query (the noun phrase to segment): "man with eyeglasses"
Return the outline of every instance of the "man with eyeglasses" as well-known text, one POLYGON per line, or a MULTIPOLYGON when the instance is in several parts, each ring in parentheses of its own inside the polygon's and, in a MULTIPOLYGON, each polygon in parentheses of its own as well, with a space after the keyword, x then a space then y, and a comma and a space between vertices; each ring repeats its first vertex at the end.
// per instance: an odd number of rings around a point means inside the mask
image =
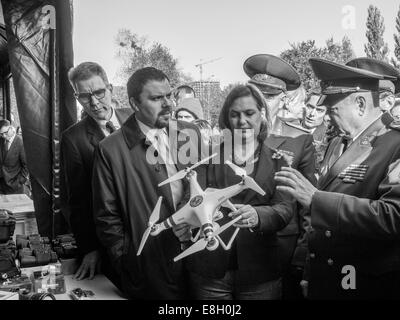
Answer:
POLYGON ((82 106, 87 115, 80 121, 69 128, 63 133, 61 141, 62 171, 65 183, 66 206, 70 217, 70 224, 76 240, 80 255, 81 262, 74 276, 78 280, 88 277, 92 280, 102 261, 103 271, 112 281, 117 281, 110 268, 104 250, 101 246, 97 237, 93 218, 92 193, 91 183, 94 151, 100 141, 118 129, 132 113, 131 108, 119 109, 114 108, 112 101, 112 87, 103 68, 95 62, 84 62, 69 71, 68 76, 75 93, 75 97, 82 106))
POLYGON ((16 130, 10 123, 10 121, 4 119, 0 121, 0 135, 1 139, 0 146, 1 144, 0 153, 0 194, 15 194, 24 193, 24 185, 28 179, 28 173, 22 137, 16 134, 16 130))
MULTIPOLYGON (((297 169, 314 184, 316 184, 315 171, 315 149, 313 145, 313 138, 309 130, 301 126, 299 121, 293 122, 285 121, 279 117, 279 112, 288 107, 288 92, 296 90, 301 86, 300 77, 294 68, 286 62, 278 57, 268 54, 258 54, 248 58, 244 63, 243 68, 245 72, 250 78, 249 82, 257 86, 263 94, 266 100, 272 122, 272 130, 266 141, 270 148, 283 151, 293 156, 292 167, 297 169)), ((305 234, 303 216, 298 214, 302 209, 299 204, 291 221, 286 227, 278 232, 278 243, 282 269, 283 299, 302 299, 300 284, 306 257, 305 234)), ((299 106, 291 105, 293 113, 299 106)), ((297 101, 301 105, 305 102, 297 101)))

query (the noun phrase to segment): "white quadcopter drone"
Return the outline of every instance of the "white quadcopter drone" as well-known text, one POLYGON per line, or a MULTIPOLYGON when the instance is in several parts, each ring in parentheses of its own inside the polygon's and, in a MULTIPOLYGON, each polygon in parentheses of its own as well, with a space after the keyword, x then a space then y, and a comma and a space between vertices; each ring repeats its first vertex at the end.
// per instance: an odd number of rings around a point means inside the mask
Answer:
POLYGON ((229 241, 227 246, 218 235, 241 219, 241 215, 222 226, 215 222, 222 217, 222 213, 218 210, 221 206, 226 207, 234 211, 237 210, 229 199, 244 190, 249 188, 265 196, 265 193, 255 181, 251 177, 247 176, 246 171, 229 161, 225 161, 232 169, 236 175, 241 176, 242 180, 240 183, 221 189, 208 188, 203 191, 197 180, 197 173, 193 169, 209 160, 217 155, 216 153, 189 167, 180 171, 158 185, 159 187, 163 185, 186 177, 189 181, 190 191, 190 200, 181 208, 171 216, 162 222, 156 223, 159 220, 162 197, 159 198, 153 211, 149 219, 148 226, 143 235, 137 254, 140 255, 147 240, 149 235, 155 236, 177 224, 186 223, 191 226, 191 229, 200 228, 195 237, 191 239, 194 244, 173 259, 175 262, 187 256, 202 250, 206 248, 211 251, 217 249, 219 243, 225 250, 229 250, 240 228, 237 228, 229 241))

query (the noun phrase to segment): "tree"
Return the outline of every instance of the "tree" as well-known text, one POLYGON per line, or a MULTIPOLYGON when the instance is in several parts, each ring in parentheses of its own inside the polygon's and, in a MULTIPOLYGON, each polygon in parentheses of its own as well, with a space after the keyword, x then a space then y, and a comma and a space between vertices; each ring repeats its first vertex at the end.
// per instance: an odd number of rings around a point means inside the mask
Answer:
POLYGON ((368 9, 368 15, 366 24, 367 28, 366 36, 368 40, 368 42, 364 47, 365 52, 368 57, 388 62, 388 45, 384 41, 383 36, 385 29, 383 15, 382 17, 380 11, 376 6, 370 5, 368 9))
POLYGON ((301 81, 306 89, 313 87, 317 84, 317 80, 314 76, 313 72, 309 63, 308 64, 308 59, 312 57, 321 57, 321 49, 316 47, 314 40, 307 40, 296 44, 292 43, 290 44, 291 48, 284 51, 279 56, 293 66, 300 75, 301 81))
POLYGON ((355 57, 350 40, 345 36, 340 43, 335 42, 333 38, 328 39, 324 47, 317 47, 314 40, 309 40, 294 44, 290 44, 291 48, 284 51, 279 56, 293 66, 300 75, 301 81, 306 90, 315 87, 318 83, 318 79, 316 78, 308 61, 312 57, 317 57, 340 63, 344 63, 355 57))
POLYGON ((322 49, 324 50, 323 54, 325 59, 333 61, 340 63, 345 63, 355 57, 355 54, 352 48, 352 46, 351 42, 349 38, 345 36, 344 38, 343 36, 341 43, 335 43, 332 37, 326 41, 326 48, 322 49))
POLYGON ((121 66, 118 72, 118 75, 124 82, 137 70, 144 67, 151 66, 161 70, 167 75, 170 80, 171 85, 175 86, 181 83, 190 81, 190 77, 183 73, 178 66, 178 60, 172 56, 169 49, 160 43, 156 42, 150 45, 149 45, 147 37, 140 37, 127 29, 120 29, 115 38, 115 43, 117 47, 116 57, 121 61, 121 66))
POLYGON ((400 6, 399 8, 396 19, 396 26, 397 34, 394 34, 394 39, 395 43, 394 54, 395 58, 392 58, 391 61, 394 66, 395 67, 399 69, 400 69, 400 6))

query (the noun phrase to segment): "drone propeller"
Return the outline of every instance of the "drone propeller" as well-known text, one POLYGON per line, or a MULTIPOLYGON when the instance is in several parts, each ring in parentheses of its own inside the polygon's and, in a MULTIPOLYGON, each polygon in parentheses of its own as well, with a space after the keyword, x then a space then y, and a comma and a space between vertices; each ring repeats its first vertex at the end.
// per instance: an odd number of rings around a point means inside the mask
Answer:
POLYGON ((225 163, 230 166, 235 173, 237 175, 241 176, 243 180, 245 185, 249 188, 261 194, 261 195, 265 195, 265 191, 255 182, 253 178, 249 177, 244 169, 239 167, 231 162, 232 161, 226 160, 225 163))
POLYGON ((162 197, 159 197, 159 198, 153 211, 149 218, 148 227, 145 231, 142 237, 142 238, 137 254, 138 257, 140 255, 147 240, 149 235, 150 235, 151 229, 155 223, 159 220, 160 216, 160 210, 162 201, 162 197))
POLYGON ((175 262, 192 254, 205 249, 208 243, 208 241, 204 238, 202 238, 200 239, 187 249, 176 257, 174 258, 174 262, 175 262))
POLYGON ((182 170, 176 173, 176 174, 160 183, 159 184, 158 186, 160 187, 168 183, 170 183, 184 178, 187 174, 189 172, 200 165, 206 162, 217 155, 217 153, 214 153, 214 154, 208 157, 207 157, 188 168, 182 170))
MULTIPOLYGON (((206 238, 202 238, 199 240, 183 252, 176 257, 174 259, 175 262, 192 254, 200 251, 205 249, 207 246, 208 242, 206 238)), ((214 237, 218 235, 234 224, 237 221, 242 218, 241 214, 234 219, 224 225, 217 230, 213 232, 211 237, 214 237)))
POLYGON ((262 195, 263 196, 265 195, 265 191, 254 181, 254 179, 248 176, 244 176, 243 178, 244 182, 245 185, 256 192, 262 195))
POLYGON ((247 175, 246 171, 242 168, 239 167, 231 162, 232 161, 226 160, 225 163, 231 167, 231 168, 235 173, 237 175, 242 177, 243 176, 247 176, 247 175))

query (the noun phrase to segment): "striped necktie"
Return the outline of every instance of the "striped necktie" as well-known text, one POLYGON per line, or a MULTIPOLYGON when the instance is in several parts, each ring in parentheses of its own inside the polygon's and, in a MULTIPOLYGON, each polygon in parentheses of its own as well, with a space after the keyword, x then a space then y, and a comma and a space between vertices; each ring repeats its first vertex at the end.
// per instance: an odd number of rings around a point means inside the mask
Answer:
POLYGON ((110 121, 106 122, 106 127, 107 131, 111 134, 115 131, 116 131, 116 128, 112 122, 113 121, 110 121))

